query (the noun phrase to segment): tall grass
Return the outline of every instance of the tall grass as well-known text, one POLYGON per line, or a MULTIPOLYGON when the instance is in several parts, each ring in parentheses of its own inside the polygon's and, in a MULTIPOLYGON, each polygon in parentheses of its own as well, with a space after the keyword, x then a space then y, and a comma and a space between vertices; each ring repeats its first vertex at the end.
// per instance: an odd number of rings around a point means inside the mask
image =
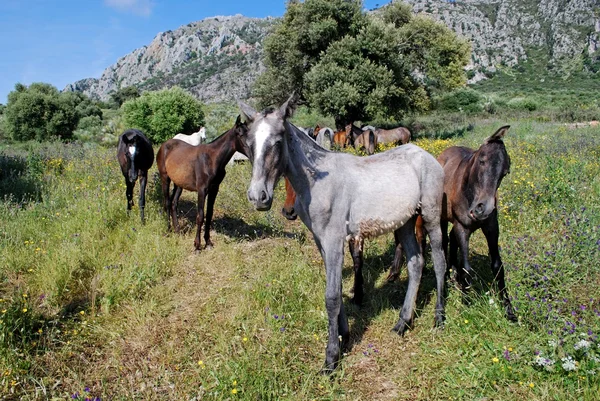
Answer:
POLYGON ((393 256, 393 237, 381 237, 365 245, 366 304, 359 309, 349 302, 352 274, 350 256, 345 256, 344 299, 350 319, 352 348, 344 355, 339 371, 331 379, 319 375, 327 334, 322 261, 308 230, 299 222, 288 222, 279 215, 284 195, 280 184, 272 211, 256 213, 244 197, 251 170, 247 164, 230 165, 215 205, 214 248, 194 255, 195 194, 184 193, 180 208, 185 233, 177 235, 167 232, 166 217, 160 213, 160 192, 155 178, 148 184, 146 224, 141 224, 137 208, 127 215, 124 182, 112 149, 80 146, 2 149, 1 166, 13 166, 20 173, 0 176, 3 199, 0 208, 0 399, 102 398, 107 399, 318 399, 322 400, 425 399, 596 399, 600 387, 599 310, 600 257, 600 138, 597 128, 568 131, 562 126, 528 120, 512 121, 484 120, 459 136, 417 139, 416 143, 435 155, 454 144, 476 147, 501 125, 512 124, 505 142, 512 161, 511 172, 502 184, 499 199, 502 256, 507 270, 508 288, 520 320, 514 325, 506 320, 493 284, 485 242, 480 232, 472 237, 471 262, 478 275, 471 292, 463 297, 450 280, 447 297, 447 323, 444 330, 432 329, 434 277, 429 260, 419 292, 415 327, 402 338, 391 332, 403 301, 407 278, 405 272, 399 282, 387 283, 385 277, 393 256), (14 176, 22 177, 22 187, 11 185, 14 176))

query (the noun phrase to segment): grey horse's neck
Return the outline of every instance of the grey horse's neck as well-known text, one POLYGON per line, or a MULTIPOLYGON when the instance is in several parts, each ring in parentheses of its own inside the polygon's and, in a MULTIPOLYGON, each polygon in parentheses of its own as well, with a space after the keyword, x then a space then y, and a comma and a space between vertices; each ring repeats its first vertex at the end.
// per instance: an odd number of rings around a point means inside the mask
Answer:
POLYGON ((329 152, 321 147, 310 137, 298 128, 289 122, 285 122, 285 127, 286 131, 285 136, 287 147, 285 174, 288 178, 297 194, 309 189, 312 185, 314 181, 318 179, 322 169, 322 162, 329 152))

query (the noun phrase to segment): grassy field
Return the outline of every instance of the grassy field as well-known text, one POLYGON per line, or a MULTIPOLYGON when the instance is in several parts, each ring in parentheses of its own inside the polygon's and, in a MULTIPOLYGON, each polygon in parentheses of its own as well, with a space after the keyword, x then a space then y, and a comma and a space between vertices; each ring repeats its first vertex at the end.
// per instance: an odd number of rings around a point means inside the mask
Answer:
POLYGON ((386 283, 386 271, 393 258, 393 237, 389 235, 365 244, 365 305, 360 309, 349 302, 352 278, 351 259, 347 253, 344 272, 344 299, 350 319, 352 345, 333 378, 320 376, 328 327, 323 297, 325 284, 323 264, 311 236, 301 222, 288 222, 279 214, 284 194, 281 183, 271 212, 255 212, 245 197, 251 167, 243 164, 230 167, 216 202, 212 249, 194 255, 195 195, 185 192, 180 205, 184 235, 168 233, 165 216, 160 214, 160 192, 155 179, 148 186, 145 226, 140 223, 137 207, 127 215, 124 183, 112 148, 54 143, 1 148, 0 163, 0 359, 0 399, 198 400, 202 399, 347 400, 596 400, 600 389, 600 128, 567 130, 563 124, 488 120, 476 122, 473 130, 449 139, 419 139, 415 142, 435 155, 454 143, 475 147, 504 123, 513 125, 505 141, 512 161, 511 172, 500 188, 501 253, 507 270, 508 287, 520 320, 512 325, 504 317, 491 277, 485 242, 480 231, 474 235, 470 255, 478 279, 467 298, 448 282, 447 323, 443 330, 433 329, 434 277, 429 256, 419 294, 415 326, 402 338, 391 332, 402 304, 407 279, 405 270, 399 282, 386 283))

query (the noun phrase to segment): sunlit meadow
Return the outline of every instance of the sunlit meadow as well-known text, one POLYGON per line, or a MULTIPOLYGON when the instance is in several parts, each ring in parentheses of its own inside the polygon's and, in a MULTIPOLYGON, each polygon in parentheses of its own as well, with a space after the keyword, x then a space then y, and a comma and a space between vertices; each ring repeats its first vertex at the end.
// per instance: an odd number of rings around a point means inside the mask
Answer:
POLYGON ((213 249, 193 254, 196 194, 185 193, 179 208, 185 232, 179 236, 168 232, 156 178, 151 178, 147 195, 146 224, 140 223, 138 205, 127 215, 124 182, 112 148, 55 143, 2 148, 0 161, 0 399, 177 399, 404 400, 459 399, 534 400, 597 399, 600 385, 600 140, 600 128, 569 130, 562 124, 490 120, 477 122, 473 130, 449 139, 420 138, 414 142, 436 156, 449 145, 477 146, 503 124, 512 125, 505 142, 512 162, 510 174, 504 179, 499 194, 501 252, 507 272, 509 292, 520 319, 510 324, 504 317, 488 264, 487 249, 482 233, 473 234, 471 259, 478 276, 468 296, 462 296, 451 279, 448 283, 446 328, 433 330, 434 279, 429 256, 418 299, 415 327, 402 338, 391 332, 404 299, 406 272, 399 282, 387 283, 385 277, 393 256, 393 238, 389 234, 365 245, 365 305, 359 308, 349 303, 352 273, 350 256, 346 254, 344 296, 351 324, 351 349, 343 356, 341 367, 331 379, 320 375, 327 333, 323 264, 311 236, 301 222, 287 222, 280 214, 284 193, 281 183, 271 212, 255 212, 244 197, 251 170, 247 164, 230 165, 215 205, 213 249))

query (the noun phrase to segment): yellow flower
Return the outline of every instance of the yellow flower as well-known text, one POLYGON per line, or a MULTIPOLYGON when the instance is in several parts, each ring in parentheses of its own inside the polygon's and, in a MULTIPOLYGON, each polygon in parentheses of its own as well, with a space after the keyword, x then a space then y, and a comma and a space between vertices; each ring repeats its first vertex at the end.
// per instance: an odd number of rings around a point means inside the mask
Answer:
POLYGON ((464 321, 465 324, 468 324, 469 322, 468 318, 467 320, 466 318, 464 321))
POLYGON ((235 388, 231 390, 231 393, 235 395, 236 393, 237 395, 237 391, 238 392, 236 388, 235 388))
POLYGON ((8 311, 5 309, 3 309, 2 312, 4 314, 8 311))
POLYGON ((43 331, 40 327, 40 329, 38 329, 38 333, 41 333, 39 334, 43 333, 43 331))
POLYGON ((237 385, 237 381, 235 379, 232 384, 234 385, 232 386, 236 386, 237 385))
POLYGON ((205 365, 203 361, 201 359, 200 361, 199 359, 198 364, 202 369, 205 369, 205 365))
POLYGON ((510 346, 508 349, 509 352, 512 352, 513 350, 512 346, 511 348, 510 346))
POLYGON ((23 313, 25 313, 29 310, 27 308, 23 308, 22 312, 23 310, 23 313))
POLYGON ((499 361, 500 360, 496 357, 495 357, 492 359, 493 363, 498 363, 499 361))
POLYGON ((534 388, 535 385, 532 381, 530 384, 529 382, 529 387, 532 388, 534 388))
POLYGON ((249 341, 248 340, 247 336, 246 338, 245 336, 242 341, 245 342, 249 341))
POLYGON ((81 316, 82 315, 85 315, 85 310, 84 312, 83 310, 79 312, 81 316))

